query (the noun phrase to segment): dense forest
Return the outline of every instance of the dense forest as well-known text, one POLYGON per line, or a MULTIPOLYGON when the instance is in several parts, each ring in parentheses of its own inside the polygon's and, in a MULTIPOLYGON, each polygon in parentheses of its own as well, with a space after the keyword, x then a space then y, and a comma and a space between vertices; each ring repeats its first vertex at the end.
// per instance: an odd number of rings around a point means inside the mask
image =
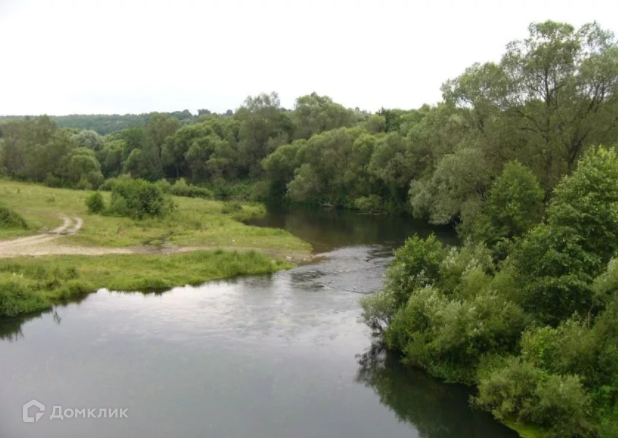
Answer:
POLYGON ((78 189, 110 189, 118 179, 143 179, 164 186, 175 183, 202 196, 236 196, 276 203, 296 203, 351 208, 373 213, 407 213, 437 224, 455 224, 464 245, 448 250, 434 239, 412 239, 396 254, 384 291, 364 301, 364 319, 391 348, 402 352, 405 362, 446 380, 478 385, 479 391, 474 403, 507 423, 533 425, 553 437, 618 437, 618 264, 614 260, 618 246, 618 158, 614 150, 618 136, 618 45, 613 34, 592 23, 577 29, 569 24, 549 22, 531 24, 527 38, 509 43, 499 63, 475 64, 442 86, 443 101, 412 110, 386 109, 373 113, 347 108, 317 93, 299 97, 293 109, 282 108, 276 92, 250 97, 235 111, 224 114, 156 113, 126 117, 104 116, 96 124, 85 116, 25 118, 0 122, 0 174, 6 177, 78 189))

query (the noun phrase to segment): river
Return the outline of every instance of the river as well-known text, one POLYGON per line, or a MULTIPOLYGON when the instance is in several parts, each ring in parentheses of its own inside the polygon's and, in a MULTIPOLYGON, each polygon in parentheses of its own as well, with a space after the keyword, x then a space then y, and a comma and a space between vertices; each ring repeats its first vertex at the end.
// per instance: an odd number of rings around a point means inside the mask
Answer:
MULTIPOLYGON (((401 244, 408 235, 436 233, 443 241, 455 243, 451 229, 433 229, 405 218, 368 216, 336 211, 297 211, 271 214, 254 224, 284 228, 310 242, 321 256, 318 262, 275 274, 212 282, 196 287, 178 287, 163 293, 126 293, 103 290, 49 312, 24 318, 0 320, 0 438, 102 438, 171 437, 254 438, 401 437, 446 438, 514 438, 518 435, 494 421, 489 415, 469 408, 467 388, 442 384, 419 372, 401 367, 397 357, 372 346, 369 330, 359 322, 359 298, 380 288, 393 248, 401 244), (34 398, 46 408, 38 422, 23 423, 22 406, 34 398), (88 418, 88 414, 101 415, 101 409, 115 418, 88 418), (50 418, 56 405, 67 417, 50 418), (128 418, 118 418, 122 408, 128 418), (66 418, 75 411, 80 418, 66 418)), ((35 406, 28 411, 32 416, 40 410, 35 406)))

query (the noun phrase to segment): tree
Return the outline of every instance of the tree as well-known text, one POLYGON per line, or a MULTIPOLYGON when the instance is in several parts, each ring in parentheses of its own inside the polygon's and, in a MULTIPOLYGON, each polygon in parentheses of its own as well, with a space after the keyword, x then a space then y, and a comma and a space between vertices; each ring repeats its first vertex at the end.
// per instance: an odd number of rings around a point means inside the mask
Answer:
POLYGON ((499 64, 474 65, 461 76, 445 84, 443 90, 446 101, 469 110, 468 115, 483 139, 481 145, 490 159, 498 164, 516 159, 531 168, 549 193, 559 179, 573 169, 578 159, 590 145, 613 141, 618 130, 618 120, 615 116, 618 106, 618 46, 612 33, 601 29, 596 23, 584 25, 578 31, 571 25, 549 21, 530 25, 528 39, 511 42, 499 64))
POLYGON ((259 176, 262 172, 260 164, 263 159, 279 145, 286 144, 292 136, 294 129, 290 116, 281 108, 278 94, 273 92, 269 94, 261 94, 255 97, 248 97, 242 107, 237 110, 235 117, 240 122, 239 137, 239 150, 243 175, 259 176), (276 142, 269 147, 269 140, 278 138, 276 142))
POLYGON ((618 250, 618 157, 614 151, 600 148, 592 149, 585 154, 572 176, 565 178, 557 188, 549 207, 547 224, 538 226, 528 235, 514 255, 514 259, 523 293, 522 301, 526 309, 543 322, 555 324, 577 312, 584 315, 590 311, 593 301, 592 282, 618 250))
POLYGON ((426 182, 421 180, 413 181, 410 187, 410 201, 415 215, 421 217, 428 217, 432 223, 444 224, 460 218, 464 224, 472 224, 481 212, 483 199, 491 183, 493 171, 480 149, 473 147, 460 148, 452 154, 445 155, 440 161, 430 180, 426 182))
POLYGON ((174 178, 185 177, 191 177, 191 169, 189 163, 191 160, 194 171, 200 171, 214 149, 213 140, 218 138, 210 125, 206 122, 184 126, 173 135, 166 138, 165 142, 162 149, 162 160, 166 170, 166 175, 174 178))
POLYGON ((103 181, 103 176, 100 170, 100 165, 95 155, 94 151, 88 148, 81 147, 72 150, 66 158, 65 165, 65 171, 64 175, 67 181, 70 181, 73 185, 83 189, 88 189, 97 188, 103 181))
POLYGON ((83 147, 88 148, 95 151, 99 151, 103 149, 104 145, 104 141, 102 137, 96 132, 92 130, 83 130, 73 136, 73 139, 78 147, 83 147))
POLYGON ((142 144, 142 155, 146 169, 142 176, 151 181, 158 180, 164 176, 162 157, 162 152, 163 146, 167 138, 175 134, 180 127, 179 119, 175 117, 170 117, 165 114, 159 113, 153 113, 148 123, 144 129, 144 136, 142 144))
POLYGON ((294 138, 299 139, 308 139, 312 136, 326 131, 343 127, 350 127, 354 125, 356 121, 353 112, 339 104, 333 102, 332 99, 326 96, 321 96, 314 92, 309 95, 299 97, 296 101, 293 117, 296 127, 294 134, 294 138))
POLYGON ((476 240, 482 241, 494 248, 509 240, 522 235, 541 221, 543 212, 543 203, 544 193, 538 181, 528 168, 515 161, 507 164, 504 168, 502 173, 494 182, 489 191, 481 216, 473 228, 472 234, 476 240))

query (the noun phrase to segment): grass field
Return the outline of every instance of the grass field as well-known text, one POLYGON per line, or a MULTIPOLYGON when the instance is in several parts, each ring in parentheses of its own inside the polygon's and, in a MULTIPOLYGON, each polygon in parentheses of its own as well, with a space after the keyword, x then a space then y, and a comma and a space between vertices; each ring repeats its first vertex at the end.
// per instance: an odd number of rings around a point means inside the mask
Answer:
MULTIPOLYGON (((81 216, 85 224, 78 234, 56 240, 59 245, 114 247, 157 246, 164 241, 180 247, 229 248, 288 251, 309 251, 311 246, 283 230, 247 226, 238 221, 265 213, 263 205, 247 203, 242 205, 242 211, 230 214, 222 214, 223 202, 191 198, 173 197, 178 210, 164 219, 149 219, 138 221, 123 217, 88 215, 84 200, 92 192, 50 188, 39 185, 0 180, 0 204, 12 209, 21 214, 29 224, 29 230, 0 229, 0 241, 36 233, 43 228, 52 229, 61 224, 60 213, 72 216, 81 216)), ((103 193, 105 200, 109 202, 109 193, 103 193)))
MULTIPOLYGON (((137 221, 132 219, 88 214, 84 201, 90 192, 48 188, 39 185, 0 180, 0 205, 12 209, 25 218, 28 229, 0 229, 0 241, 36 234, 58 227, 62 222, 60 214, 83 217, 84 225, 76 234, 53 239, 49 244, 106 248, 136 248, 135 254, 110 254, 93 256, 63 255, 48 255, 0 259, 0 316, 15 316, 48 309, 55 303, 104 288, 127 291, 161 289, 247 274, 265 274, 292 267, 292 263, 282 260, 288 256, 308 256, 311 246, 283 230, 253 227, 239 221, 265 213, 264 207, 259 204, 244 204, 232 214, 223 213, 224 202, 174 197, 177 208, 166 218, 137 221), (194 250, 191 252, 175 252, 182 248, 194 250), (165 247, 166 253, 158 252, 165 247)), ((105 201, 109 202, 109 193, 104 193, 105 201)))

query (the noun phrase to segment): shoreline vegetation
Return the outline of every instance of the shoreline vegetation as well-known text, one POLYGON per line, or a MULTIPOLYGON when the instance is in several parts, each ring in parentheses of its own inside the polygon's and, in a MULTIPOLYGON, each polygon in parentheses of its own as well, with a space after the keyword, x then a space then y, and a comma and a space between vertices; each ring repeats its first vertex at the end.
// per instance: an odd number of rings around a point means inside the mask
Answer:
POLYGON ((395 254, 395 259, 388 269, 384 289, 361 300, 362 319, 390 349, 400 352, 405 365, 421 369, 444 381, 475 386, 479 392, 471 400, 473 406, 487 411, 526 438, 617 437, 618 430, 618 152, 600 147, 586 152, 573 173, 558 184, 544 214, 531 222, 532 212, 541 211, 543 200, 539 185, 521 165, 507 166, 490 191, 481 222, 490 224, 495 228, 483 229, 483 238, 467 239, 461 247, 446 247, 432 235, 426 239, 411 237, 395 254))
MULTIPOLYGON (((527 37, 509 43, 500 61, 474 64, 442 86, 442 101, 410 110, 384 108, 374 113, 346 107, 316 93, 298 97, 293 109, 283 108, 276 92, 248 97, 238 109, 219 114, 206 110, 119 116, 70 116, 55 120, 47 116, 7 118, 0 122, 0 176, 75 191, 4 181, 0 185, 0 240, 30 235, 59 226, 58 214, 85 219, 79 232, 53 239, 53 247, 126 250, 138 247, 164 252, 192 248, 252 249, 279 254, 310 250, 308 246, 284 231, 247 227, 238 221, 263 213, 263 206, 248 201, 352 208, 366 213, 404 212, 433 224, 455 224, 463 246, 449 250, 434 239, 412 239, 398 251, 383 291, 363 301, 366 322, 394 349, 403 353, 405 363, 448 381, 477 385, 479 392, 473 403, 528 436, 548 438, 618 438, 618 158, 618 41, 613 33, 592 22, 577 28, 567 23, 547 21, 530 24, 527 37)), ((0 261, 15 282, 9 295, 0 288, 2 302, 42 306, 33 296, 72 284, 79 293, 80 275, 65 265, 49 270, 21 259, 0 261)), ((260 271, 268 270, 265 255, 236 255, 236 264, 260 271)), ((217 259, 225 254, 168 255, 167 264, 177 257, 217 259)), ((146 260, 147 255, 110 255, 100 260, 146 260)), ((94 267, 74 256, 84 272, 94 267)), ((104 275, 93 270, 93 279, 104 275)))
MULTIPOLYGON (((295 262, 309 260, 311 246, 283 230, 253 227, 239 222, 265 213, 264 206, 254 203, 235 203, 232 209, 224 202, 200 199, 173 197, 174 211, 164 217, 136 220, 128 217, 88 215, 85 201, 90 192, 50 188, 34 184, 0 180, 0 198, 4 209, 11 212, 12 225, 0 229, 0 317, 15 316, 47 309, 56 303, 103 288, 126 291, 162 289, 243 275, 266 274, 293 267, 295 262), (67 216, 83 218, 83 227, 71 235, 49 235, 41 244, 37 238, 62 223, 59 212, 67 216), (12 242, 23 242, 20 246, 1 248, 12 242), (68 255, 83 250, 92 255, 68 255), (18 256, 23 251, 37 256, 18 256), (114 254, 126 250, 131 254, 114 254)), ((103 192, 102 197, 108 201, 111 194, 103 192)))

